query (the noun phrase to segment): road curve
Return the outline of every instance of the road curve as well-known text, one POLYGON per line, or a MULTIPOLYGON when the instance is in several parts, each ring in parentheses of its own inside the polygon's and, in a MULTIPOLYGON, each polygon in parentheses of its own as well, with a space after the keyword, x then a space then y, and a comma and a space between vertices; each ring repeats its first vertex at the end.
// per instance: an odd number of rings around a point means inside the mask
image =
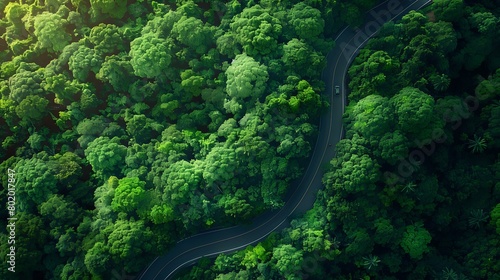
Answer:
POLYGON ((293 217, 305 212, 312 207, 315 200, 317 191, 322 187, 322 179, 324 168, 333 157, 335 153, 333 147, 342 138, 342 116, 347 98, 345 80, 349 66, 363 45, 379 30, 383 23, 400 18, 411 10, 417 10, 430 3, 432 0, 387 0, 377 6, 367 13, 365 24, 355 29, 347 27, 341 31, 335 40, 337 45, 327 54, 327 66, 323 71, 322 78, 326 84, 325 93, 329 98, 330 106, 329 111, 321 117, 318 138, 308 167, 300 183, 296 185, 284 206, 279 210, 267 213, 257 218, 249 225, 238 226, 211 231, 192 236, 177 243, 175 247, 167 254, 156 258, 136 279, 142 280, 157 280, 170 278, 181 268, 194 264, 199 259, 203 257, 214 257, 222 253, 229 253, 257 243, 274 231, 285 228, 293 217), (341 94, 336 96, 334 92, 334 85, 339 85, 341 89, 341 94))

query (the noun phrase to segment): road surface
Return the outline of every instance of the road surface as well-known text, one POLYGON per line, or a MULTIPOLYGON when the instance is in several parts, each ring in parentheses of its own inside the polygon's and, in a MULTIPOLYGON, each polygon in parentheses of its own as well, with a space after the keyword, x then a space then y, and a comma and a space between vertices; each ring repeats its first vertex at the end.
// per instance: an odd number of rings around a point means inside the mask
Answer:
POLYGON ((293 217, 305 212, 313 206, 317 192, 322 186, 322 179, 324 168, 334 156, 334 146, 342 137, 343 128, 341 119, 343 114, 347 96, 345 81, 347 70, 362 46, 379 30, 383 23, 400 18, 411 10, 417 10, 430 3, 430 0, 389 0, 380 4, 367 13, 365 24, 359 28, 355 29, 348 27, 342 30, 335 40, 337 45, 327 54, 327 65, 323 72, 322 77, 326 84, 325 94, 329 97, 330 107, 327 113, 321 117, 319 135, 308 167, 301 181, 293 190, 288 200, 280 210, 267 213, 255 219, 250 225, 238 226, 211 231, 199 234, 180 241, 168 254, 156 258, 137 278, 141 280, 161 280, 171 278, 179 269, 193 264, 203 257, 214 257, 222 253, 229 253, 257 243, 274 231, 285 228, 293 217), (335 84, 340 86, 340 94, 335 96, 334 91, 335 84))

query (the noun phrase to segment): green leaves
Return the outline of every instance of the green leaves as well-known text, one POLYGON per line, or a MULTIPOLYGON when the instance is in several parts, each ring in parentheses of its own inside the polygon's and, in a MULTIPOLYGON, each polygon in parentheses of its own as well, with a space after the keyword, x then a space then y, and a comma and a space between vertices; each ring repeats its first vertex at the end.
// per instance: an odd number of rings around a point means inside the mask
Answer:
POLYGON ((283 53, 282 60, 286 66, 290 69, 289 74, 292 75, 298 74, 298 76, 305 77, 312 77, 319 74, 321 70, 325 65, 325 61, 323 56, 312 49, 309 45, 302 41, 295 38, 292 38, 287 44, 283 46, 283 53))
POLYGON ((233 98, 243 99, 249 97, 259 97, 264 92, 268 78, 267 67, 262 65, 246 54, 242 54, 236 56, 236 57, 226 71, 227 79, 227 85, 226 89, 229 96, 233 98))
POLYGON ((35 71, 31 71, 27 69, 19 69, 18 72, 9 78, 9 87, 10 91, 9 98, 19 103, 25 98, 30 95, 43 95, 43 90, 41 85, 43 78, 43 72, 40 70, 35 71))
POLYGON ((209 46, 214 42, 212 42, 213 34, 212 29, 208 28, 201 20, 193 17, 189 17, 183 16, 175 23, 172 30, 172 34, 183 44, 189 47, 193 50, 198 54, 204 54, 209 46))
POLYGON ((138 206, 142 203, 145 198, 145 182, 141 181, 136 176, 131 178, 124 178, 119 180, 118 186, 115 190, 113 199, 111 203, 111 206, 114 211, 121 212, 130 213, 138 209, 138 206))
POLYGON ((120 167, 123 166, 126 153, 126 147, 120 144, 117 138, 110 139, 107 137, 99 137, 90 143, 85 150, 85 154, 87 159, 95 172, 102 175, 107 174, 120 174, 120 167))
POLYGON ((242 54, 236 56, 236 57, 226 71, 227 80, 226 85, 226 90, 231 100, 226 101, 224 107, 228 112, 235 113, 240 112, 243 107, 242 103, 245 99, 256 100, 263 94, 266 88, 266 83, 269 78, 266 65, 262 65, 246 54, 242 54))
POLYGON ((350 123, 348 125, 353 131, 366 138, 371 143, 377 142, 387 131, 392 131, 394 124, 394 110, 387 98, 373 94, 362 99, 353 106, 351 104, 347 110, 347 118, 350 123))
POLYGON ((316 38, 323 32, 324 25, 324 21, 321 17, 321 12, 317 9, 311 7, 303 2, 299 2, 293 6, 288 15, 290 22, 299 38, 306 39, 306 40, 316 38))
POLYGON ((25 122, 24 126, 35 123, 41 120, 47 113, 46 109, 49 102, 48 100, 39 96, 34 95, 30 95, 23 99, 16 108, 16 113, 19 117, 19 118, 25 122))
POLYGON ((154 78, 160 75, 170 65, 172 57, 170 53, 170 47, 166 40, 159 38, 156 35, 149 33, 142 35, 131 42, 131 49, 129 54, 131 58, 131 64, 134 70, 136 76, 148 78, 154 78))
POLYGON ((288 279, 294 279, 288 277, 293 277, 301 268, 303 260, 303 255, 302 251, 298 250, 289 244, 283 244, 273 249, 272 260, 276 268, 280 273, 284 277, 288 279))
POLYGON ((435 0, 431 6, 438 20, 449 21, 449 22, 458 20, 463 16, 464 10, 465 5, 463 0, 435 0))
POLYGON ((432 239, 430 233, 421 225, 411 225, 406 227, 406 231, 403 235, 403 238, 400 244, 404 251, 409 254, 412 259, 418 260, 422 258, 424 254, 430 250, 427 245, 432 239))
POLYGON ((231 25, 231 29, 236 35, 235 39, 242 45, 245 53, 252 56, 269 54, 275 50, 277 46, 277 41, 278 37, 281 33, 282 27, 280 21, 263 9, 258 5, 249 8, 245 8, 242 13, 235 17, 231 25))
POLYGON ((46 49, 50 52, 60 52, 65 46, 69 44, 71 37, 70 35, 66 33, 66 20, 62 19, 60 15, 45 12, 36 16, 34 20, 34 34, 38 39, 38 43, 41 47, 46 49))
POLYGON ((122 18, 125 14, 127 10, 127 0, 90 0, 91 8, 91 13, 94 18, 97 18, 104 15, 108 15, 114 18, 122 18))
POLYGON ((433 117, 434 105, 434 99, 429 95, 417 89, 408 87, 403 89, 390 100, 395 109, 398 124, 401 130, 405 132, 417 133, 426 126, 427 126, 433 117))
POLYGON ((154 205, 151 210, 150 213, 150 219, 153 223, 158 225, 159 224, 167 223, 173 220, 174 220, 174 212, 172 208, 167 205, 163 204, 161 205, 154 205))
POLYGON ((85 82, 86 81, 90 71, 96 74, 99 70, 103 61, 102 56, 96 51, 82 44, 72 55, 69 59, 68 65, 73 74, 74 78, 81 82, 85 82))

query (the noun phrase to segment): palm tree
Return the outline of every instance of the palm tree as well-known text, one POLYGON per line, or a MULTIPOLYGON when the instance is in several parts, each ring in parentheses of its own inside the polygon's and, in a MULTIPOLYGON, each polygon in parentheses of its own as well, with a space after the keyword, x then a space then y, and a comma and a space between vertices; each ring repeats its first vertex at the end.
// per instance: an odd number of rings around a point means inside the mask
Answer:
POLYGON ((454 270, 447 267, 444 267, 446 268, 442 270, 441 279, 446 280, 454 280, 458 279, 458 275, 454 270))
POLYGON ((481 223, 486 222, 488 218, 488 214, 483 211, 483 209, 474 209, 476 210, 472 210, 468 213, 470 214, 469 219, 469 225, 476 228, 479 228, 481 223))
POLYGON ((373 267, 377 267, 380 260, 377 256, 370 255, 367 257, 363 257, 363 266, 368 267, 366 268, 371 269, 373 267))
POLYGON ((474 134, 474 140, 470 139, 469 140, 469 145, 468 147, 473 150, 471 151, 474 153, 478 152, 481 153, 486 149, 487 145, 485 139, 474 134))
POLYGON ((414 192, 415 190, 416 184, 413 182, 408 182, 407 184, 402 187, 402 191, 406 192, 406 193, 410 192, 414 192))

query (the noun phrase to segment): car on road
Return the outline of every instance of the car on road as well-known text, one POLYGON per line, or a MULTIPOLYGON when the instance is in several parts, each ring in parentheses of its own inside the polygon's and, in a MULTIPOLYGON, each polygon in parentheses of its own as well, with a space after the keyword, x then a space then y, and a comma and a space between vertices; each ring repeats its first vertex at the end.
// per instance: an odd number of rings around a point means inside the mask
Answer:
POLYGON ((340 93, 340 86, 336 85, 338 86, 335 86, 335 95, 339 95, 340 93))

